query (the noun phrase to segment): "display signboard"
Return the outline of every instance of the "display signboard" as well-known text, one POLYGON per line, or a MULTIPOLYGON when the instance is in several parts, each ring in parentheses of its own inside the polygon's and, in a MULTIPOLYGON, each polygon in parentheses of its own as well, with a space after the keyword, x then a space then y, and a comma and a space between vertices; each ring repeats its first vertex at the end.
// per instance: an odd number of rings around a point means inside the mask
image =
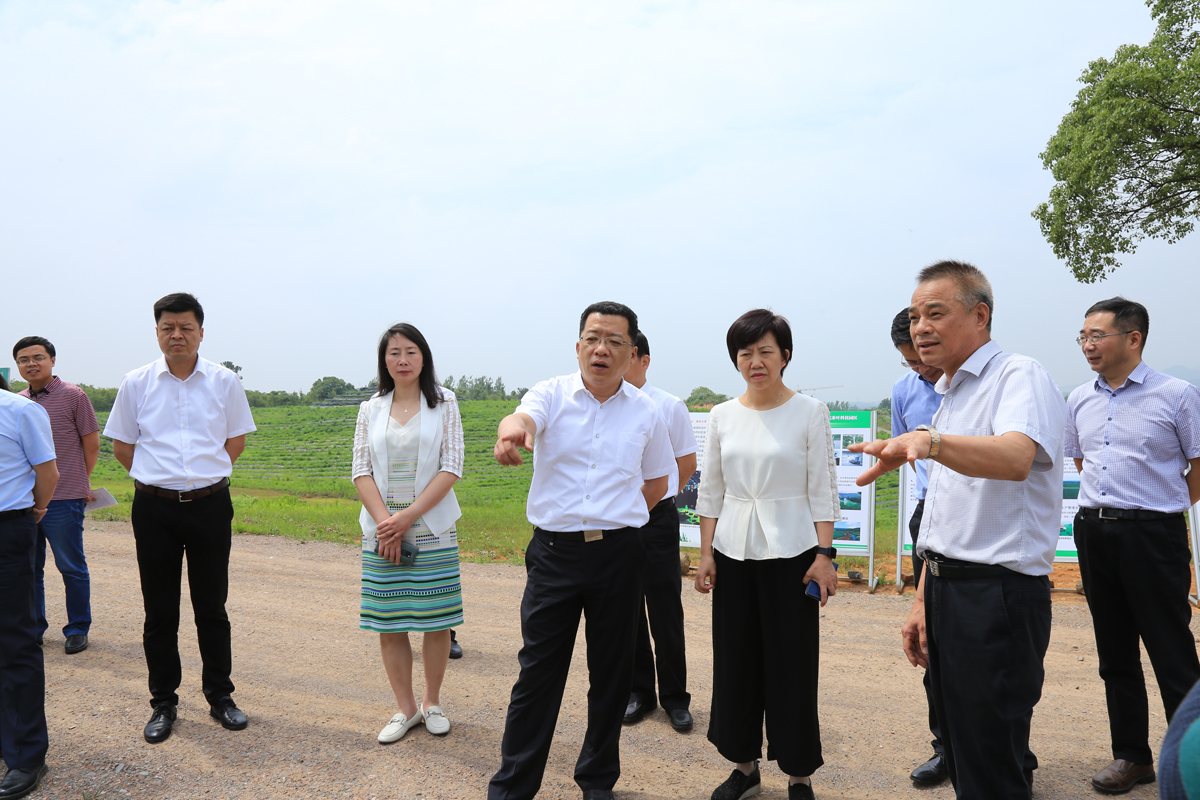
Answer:
POLYGON ((10 368, 6 367, 0 367, 0 377, 1 375, 7 384, 9 381, 9 372, 10 368))
MULTIPOLYGON (((1073 563, 1079 561, 1073 535, 1073 521, 1079 507, 1078 500, 1080 485, 1080 477, 1072 459, 1064 457, 1063 472, 1063 502, 1059 533, 1054 562, 1073 563)), ((907 463, 901 467, 897 540, 897 553, 906 556, 912 556, 912 543, 909 531, 909 523, 917 504, 916 469, 907 463)))
POLYGON ((690 412, 691 425, 698 446, 696 471, 675 499, 680 519, 680 547, 700 547, 699 518, 696 511, 698 488, 704 460, 705 442, 709 412, 690 412))

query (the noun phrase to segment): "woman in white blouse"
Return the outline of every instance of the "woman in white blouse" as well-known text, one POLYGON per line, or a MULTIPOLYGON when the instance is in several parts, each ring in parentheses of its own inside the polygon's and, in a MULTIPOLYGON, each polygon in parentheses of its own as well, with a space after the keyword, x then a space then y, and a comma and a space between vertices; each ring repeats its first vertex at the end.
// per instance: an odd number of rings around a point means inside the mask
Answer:
POLYGON ((450 629, 463 623, 459 562, 455 524, 461 514, 452 486, 462 476, 464 456, 462 424, 455 395, 437 384, 431 352, 423 335, 411 324, 398 324, 385 331, 378 345, 378 394, 360 406, 354 440, 352 476, 363 505, 359 518, 363 533, 360 629, 379 632, 383 663, 399 709, 377 737, 382 744, 396 741, 422 721, 430 734, 447 734, 451 726, 441 706, 440 691, 450 653, 450 629), (411 632, 423 632, 422 656, 425 674, 424 699, 418 707, 413 690, 411 632), (417 550, 414 563, 402 564, 402 543, 417 550))
POLYGON ((701 560, 694 583, 698 591, 713 594, 714 686, 708 738, 736 768, 712 794, 713 800, 737 800, 760 792, 759 768, 764 714, 769 745, 767 754, 789 777, 789 799, 814 798, 809 776, 822 765, 817 706, 819 608, 836 592, 836 569, 832 563, 834 523, 840 516, 829 415, 825 404, 786 388, 782 377, 792 354, 792 335, 786 319, 763 308, 748 312, 733 323, 727 334, 728 353, 748 385, 744 395, 716 406, 710 414, 697 504, 701 535, 701 560), (810 580, 820 588, 819 600, 805 595, 810 580))

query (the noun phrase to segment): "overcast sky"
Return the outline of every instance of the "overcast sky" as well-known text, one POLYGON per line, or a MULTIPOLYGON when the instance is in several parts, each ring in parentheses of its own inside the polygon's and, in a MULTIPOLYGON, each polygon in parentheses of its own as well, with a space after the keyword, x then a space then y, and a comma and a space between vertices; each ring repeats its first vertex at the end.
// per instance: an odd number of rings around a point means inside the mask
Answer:
POLYGON ((943 257, 972 261, 989 274, 998 297, 993 335, 1005 349, 1038 357, 1066 391, 1091 375, 1074 340, 1088 304, 1119 293, 1146 303, 1153 317, 1146 357, 1153 367, 1198 367, 1194 304, 1200 235, 1173 246, 1149 242, 1104 284, 1080 285, 1054 257, 1030 215, 1052 184, 1037 158, 1074 97, 1086 62, 1152 35, 1148 10, 1139 0, 1011 0, 1007 2, 625 2, 429 2, 297 0, 48 3, 0 1, 0 253, 5 281, 0 353, 25 334, 44 334, 58 346, 58 374, 71 381, 114 387, 124 372, 157 358, 151 305, 166 292, 192 291, 206 307, 204 357, 241 364, 247 388, 304 390, 325 374, 363 384, 373 375, 376 338, 393 321, 408 320, 426 332, 440 374, 500 375, 510 389, 573 370, 578 313, 592 300, 615 299, 634 307, 652 344, 651 381, 679 395, 701 384, 733 395, 744 388, 723 347, 726 328, 745 309, 766 305, 791 319, 798 344, 788 382, 826 400, 877 400, 902 372, 887 335, 892 316, 909 301, 917 269, 943 257))

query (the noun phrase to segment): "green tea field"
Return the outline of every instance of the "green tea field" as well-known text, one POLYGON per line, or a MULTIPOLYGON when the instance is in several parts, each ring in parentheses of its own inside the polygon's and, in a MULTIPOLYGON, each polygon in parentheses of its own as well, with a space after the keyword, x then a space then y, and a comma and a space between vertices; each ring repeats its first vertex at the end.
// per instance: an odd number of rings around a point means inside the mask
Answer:
MULTIPOLYGON (((292 407, 252 409, 258 430, 247 437, 247 447, 233 471, 234 529, 241 533, 280 534, 298 538, 354 543, 360 539, 357 493, 349 477, 357 406, 322 408, 292 407)), ((464 401, 460 403, 466 450, 465 475, 454 488, 463 510, 458 532, 464 560, 522 562, 531 529, 525 517, 525 501, 532 476, 532 458, 520 467, 501 467, 492 456, 497 423, 515 407, 515 401, 464 401)), ((112 456, 111 440, 102 439, 101 456, 93 476, 93 485, 107 487, 121 502, 116 508, 99 512, 100 518, 127 519, 133 492, 132 481, 112 456)), ((877 486, 876 557, 887 558, 894 553, 898 489, 895 473, 882 478, 877 486)), ((842 569, 867 569, 866 558, 846 558, 842 569)), ((98 414, 102 428, 108 412, 98 414)))

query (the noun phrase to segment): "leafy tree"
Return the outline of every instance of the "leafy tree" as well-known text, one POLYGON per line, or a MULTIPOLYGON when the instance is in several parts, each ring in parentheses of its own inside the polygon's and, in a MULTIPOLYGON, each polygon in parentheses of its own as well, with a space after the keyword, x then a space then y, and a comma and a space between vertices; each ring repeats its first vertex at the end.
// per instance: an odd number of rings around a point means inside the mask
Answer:
POLYGON ((1040 159, 1051 170, 1056 182, 1047 201, 1032 212, 1056 256, 1065 261, 1078 280, 1089 284, 1101 280, 1120 265, 1116 254, 1131 254, 1144 237, 1161 238, 1173 244, 1191 232, 1200 210, 1200 0, 1146 0, 1158 28, 1147 46, 1122 45, 1112 58, 1092 61, 1079 79, 1083 86, 1040 159))
POLYGON ((882 411, 891 412, 891 397, 889 396, 880 401, 878 405, 878 409, 882 411))
POLYGON ((88 397, 95 411, 100 412, 107 411, 111 411, 116 398, 117 388, 99 388, 84 384, 79 384, 79 386, 85 393, 88 397))
POLYGON ((849 401, 844 401, 836 400, 826 404, 829 411, 849 411, 854 410, 849 401))
POLYGON ((354 393, 358 391, 355 386, 347 381, 331 376, 326 376, 314 382, 306 397, 307 402, 316 402, 327 400, 340 394, 354 393))
POLYGON ((280 390, 273 390, 269 392, 263 392, 251 390, 245 390, 248 403, 252 408, 267 407, 292 406, 299 405, 304 401, 304 396, 297 392, 288 392, 280 390))
POLYGON ((220 365, 226 368, 238 375, 239 379, 243 379, 241 374, 242 368, 236 365, 231 361, 222 361, 220 365))
POLYGON ((704 386, 694 388, 686 401, 686 406, 693 407, 712 406, 727 401, 729 398, 725 395, 716 393, 704 386))

